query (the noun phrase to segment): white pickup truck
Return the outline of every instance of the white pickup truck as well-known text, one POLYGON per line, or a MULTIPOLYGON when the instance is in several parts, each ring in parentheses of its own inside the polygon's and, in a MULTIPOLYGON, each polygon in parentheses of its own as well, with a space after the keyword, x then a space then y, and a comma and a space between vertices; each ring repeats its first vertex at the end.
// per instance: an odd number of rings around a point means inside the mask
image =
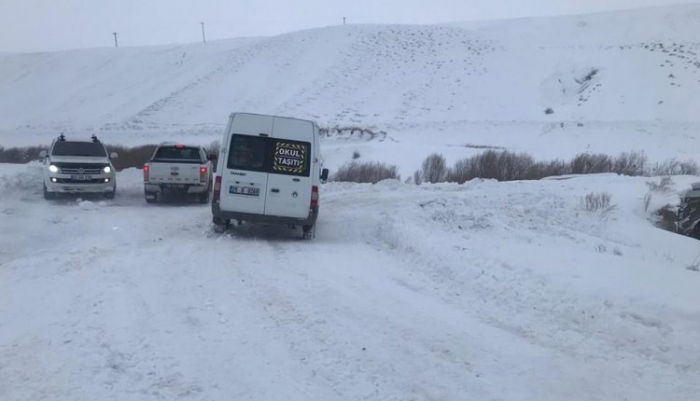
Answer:
POLYGON ((208 155, 203 147, 170 143, 165 143, 158 146, 150 159, 143 167, 145 199, 147 203, 157 202, 164 194, 183 195, 195 195, 201 203, 208 203, 212 185, 212 164, 208 155))

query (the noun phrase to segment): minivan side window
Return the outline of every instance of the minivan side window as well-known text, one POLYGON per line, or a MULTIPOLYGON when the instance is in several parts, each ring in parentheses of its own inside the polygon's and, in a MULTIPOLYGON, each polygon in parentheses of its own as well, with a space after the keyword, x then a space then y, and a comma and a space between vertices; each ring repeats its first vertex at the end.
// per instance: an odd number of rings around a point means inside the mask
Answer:
POLYGON ((227 164, 228 169, 234 169, 263 172, 275 174, 302 176, 309 176, 310 170, 309 162, 310 158, 310 144, 305 142, 265 137, 250 136, 234 134, 232 137, 227 164))

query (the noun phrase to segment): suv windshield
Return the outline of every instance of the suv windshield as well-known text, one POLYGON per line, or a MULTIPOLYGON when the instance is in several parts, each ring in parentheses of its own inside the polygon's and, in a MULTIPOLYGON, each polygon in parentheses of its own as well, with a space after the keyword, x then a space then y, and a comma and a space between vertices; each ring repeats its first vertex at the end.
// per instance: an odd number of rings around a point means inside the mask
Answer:
POLYGON ((74 156, 97 157, 106 157, 106 152, 104 146, 98 142, 81 142, 59 141, 61 142, 56 142, 53 148, 52 155, 57 156, 74 156))

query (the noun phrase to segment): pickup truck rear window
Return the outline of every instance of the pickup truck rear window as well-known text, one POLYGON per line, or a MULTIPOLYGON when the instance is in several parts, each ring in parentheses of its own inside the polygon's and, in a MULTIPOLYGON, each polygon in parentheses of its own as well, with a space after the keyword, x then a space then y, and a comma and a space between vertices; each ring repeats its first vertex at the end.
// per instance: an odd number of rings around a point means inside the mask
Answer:
POLYGON ((241 170, 300 176, 309 176, 310 143, 276 138, 252 136, 233 134, 227 164, 227 168, 241 170))
POLYGON ((102 144, 93 142, 81 142, 62 141, 54 143, 52 154, 54 156, 72 156, 95 157, 106 157, 106 152, 104 147, 102 144))
POLYGON ((168 146, 166 147, 160 147, 156 152, 153 158, 153 161, 188 163, 203 163, 199 148, 195 147, 174 147, 168 146))

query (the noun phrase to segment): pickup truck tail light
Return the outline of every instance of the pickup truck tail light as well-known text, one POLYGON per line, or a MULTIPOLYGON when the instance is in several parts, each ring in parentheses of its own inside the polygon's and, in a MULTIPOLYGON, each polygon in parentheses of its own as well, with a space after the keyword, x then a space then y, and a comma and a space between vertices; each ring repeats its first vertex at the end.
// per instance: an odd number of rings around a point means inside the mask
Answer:
POLYGON ((148 182, 150 177, 150 166, 148 165, 144 165, 143 170, 143 174, 144 182, 148 182))
POLYGON ((222 181, 222 177, 217 175, 215 179, 215 183, 213 193, 213 202, 217 204, 220 200, 221 189, 222 181))
POLYGON ((199 170, 200 172, 200 182, 206 182, 207 174, 207 167, 205 166, 201 166, 199 170))
POLYGON ((312 186, 312 190, 310 206, 311 209, 318 209, 319 201, 319 187, 317 186, 312 186))

